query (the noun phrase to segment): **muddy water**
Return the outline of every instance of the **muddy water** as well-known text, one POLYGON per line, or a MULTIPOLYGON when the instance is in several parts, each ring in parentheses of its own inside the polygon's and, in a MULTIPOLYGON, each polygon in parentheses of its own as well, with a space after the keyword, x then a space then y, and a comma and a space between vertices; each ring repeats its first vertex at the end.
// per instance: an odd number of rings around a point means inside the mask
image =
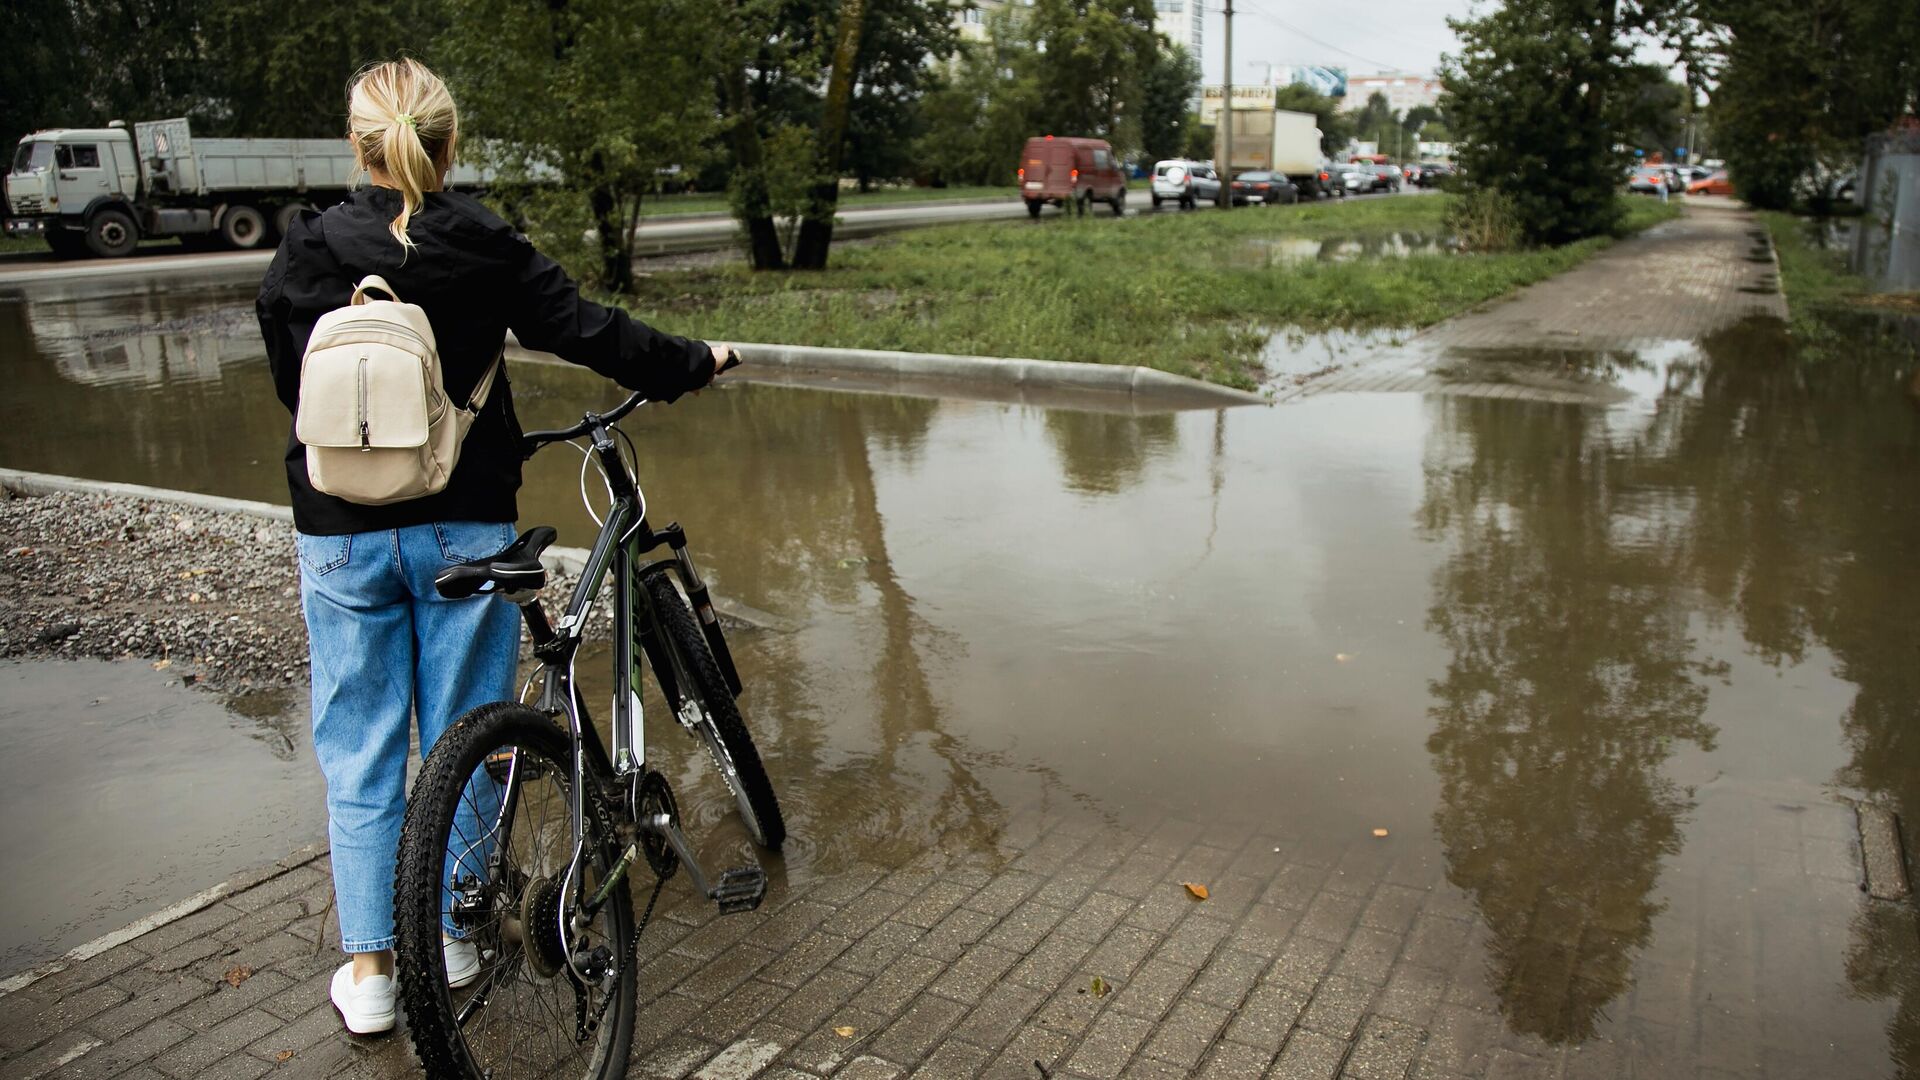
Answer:
POLYGON ((144 661, 0 662, 0 736, 7 749, 0 757, 0 844, 5 870, 0 876, 0 976, 23 970, 226 879, 238 869, 273 860, 297 847, 325 839, 323 786, 311 762, 304 710, 286 701, 251 700, 247 716, 154 670, 144 661))
MULTIPOLYGON (((1038 804, 1137 829, 1165 820, 1247 822, 1302 842, 1344 845, 1376 828, 1479 916, 1467 948, 1516 1044, 1630 1046, 1641 1061, 1688 1063, 1714 1038, 1765 1049, 1768 1075, 1883 1076, 1920 1061, 1920 963, 1910 908, 1862 902, 1845 798, 1874 799, 1920 821, 1920 753, 1910 739, 1920 707, 1920 438, 1909 358, 1879 347, 1798 353, 1776 325, 1748 324, 1709 338, 1602 355, 1515 352, 1434 357, 1435 371, 1530 371, 1613 388, 1611 408, 1422 394, 1328 395, 1278 409, 1140 416, 739 386, 631 422, 655 519, 681 519, 723 594, 792 620, 794 630, 737 634, 749 710, 795 833, 781 872, 796 879, 863 861, 893 864, 928 846, 998 852, 1007 823, 1038 804)), ((246 287, 114 296, 76 294, 0 303, 0 341, 14 382, 0 409, 0 464, 268 499, 282 495, 277 462, 286 424, 237 308, 246 287)), ((574 369, 523 366, 512 374, 524 422, 554 424, 615 395, 574 369)), ((533 463, 522 503, 523 522, 552 521, 574 545, 591 535, 564 447, 533 463)), ((714 846, 737 846, 718 788, 676 732, 655 730, 659 758, 714 846)))

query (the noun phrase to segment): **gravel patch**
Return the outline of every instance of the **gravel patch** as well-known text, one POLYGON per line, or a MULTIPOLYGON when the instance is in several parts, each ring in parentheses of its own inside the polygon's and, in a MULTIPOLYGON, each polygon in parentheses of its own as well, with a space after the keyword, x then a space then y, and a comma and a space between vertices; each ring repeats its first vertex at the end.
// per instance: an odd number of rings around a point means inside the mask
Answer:
POLYGON ((147 658, 191 684, 203 682, 228 692, 281 688, 306 681, 306 630, 299 613, 297 560, 291 526, 246 515, 200 511, 165 502, 70 494, 23 497, 8 490, 0 501, 0 657, 147 658))

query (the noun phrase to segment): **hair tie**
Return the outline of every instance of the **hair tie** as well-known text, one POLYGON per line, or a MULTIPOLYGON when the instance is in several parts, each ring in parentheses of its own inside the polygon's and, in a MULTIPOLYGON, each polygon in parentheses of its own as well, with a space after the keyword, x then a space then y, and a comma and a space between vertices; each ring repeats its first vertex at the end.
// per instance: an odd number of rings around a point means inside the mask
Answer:
POLYGON ((409 113, 399 113, 396 118, 398 122, 416 130, 417 132, 417 126, 414 117, 409 113))

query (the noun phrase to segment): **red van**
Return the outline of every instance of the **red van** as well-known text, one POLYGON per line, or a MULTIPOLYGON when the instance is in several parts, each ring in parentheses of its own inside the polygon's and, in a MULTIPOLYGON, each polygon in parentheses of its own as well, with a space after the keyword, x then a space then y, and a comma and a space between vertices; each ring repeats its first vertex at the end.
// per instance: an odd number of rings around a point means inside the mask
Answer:
POLYGON ((1094 201, 1106 202, 1117 216, 1123 214, 1128 183, 1118 160, 1107 140, 1047 135, 1028 139, 1023 151, 1018 176, 1030 215, 1037 218, 1044 204, 1060 205, 1069 212, 1085 215, 1094 201))

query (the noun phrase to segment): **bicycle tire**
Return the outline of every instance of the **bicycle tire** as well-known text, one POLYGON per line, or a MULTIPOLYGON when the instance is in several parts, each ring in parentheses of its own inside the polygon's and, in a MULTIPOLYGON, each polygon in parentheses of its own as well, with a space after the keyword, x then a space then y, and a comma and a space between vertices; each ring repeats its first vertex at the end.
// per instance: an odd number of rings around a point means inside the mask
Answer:
POLYGON ((643 576, 643 582, 670 649, 677 655, 685 677, 678 679, 684 694, 689 681, 707 719, 699 732, 720 775, 734 795, 744 823, 755 842, 770 850, 779 850, 787 836, 784 819, 761 757, 687 603, 662 569, 643 576))
MULTIPOLYGON (((512 746, 523 751, 522 761, 545 760, 563 794, 571 790, 571 746, 567 735, 546 714, 515 702, 495 702, 470 711, 445 732, 426 758, 409 798, 398 848, 395 889, 396 951, 399 987, 414 1048, 429 1077, 504 1077, 520 1074, 519 1062, 540 1048, 532 1040, 503 1036, 513 1067, 489 1066, 478 1060, 458 1017, 454 991, 448 987, 442 941, 443 871, 458 809, 471 777, 496 753, 512 746)), ((609 1080, 626 1074, 634 1031, 636 1002, 634 915, 628 877, 621 878, 596 920, 608 928, 603 935, 622 969, 582 1070, 533 1064, 527 1076, 582 1076, 588 1080, 609 1080)), ((493 957, 507 982, 494 984, 478 1019, 490 1019, 500 997, 518 985, 537 986, 527 946, 515 951, 495 937, 493 957)), ((601 873, 618 858, 608 813, 596 790, 584 800, 599 838, 592 861, 601 873)), ((565 974, 546 976, 559 1001, 572 1005, 571 988, 565 974)), ((525 902, 532 880, 496 908, 511 912, 525 902)), ((483 1023, 474 1034, 485 1041, 494 1029, 483 1023)), ((571 827, 571 802, 557 818, 571 827)), ((576 1014, 567 1007, 556 1018, 563 1024, 576 1014)), ((483 948, 482 933, 468 935, 483 948)), ((578 1050, 566 1053, 565 1060, 580 1056, 578 1050)), ((588 784, 602 783, 589 772, 588 784)))

